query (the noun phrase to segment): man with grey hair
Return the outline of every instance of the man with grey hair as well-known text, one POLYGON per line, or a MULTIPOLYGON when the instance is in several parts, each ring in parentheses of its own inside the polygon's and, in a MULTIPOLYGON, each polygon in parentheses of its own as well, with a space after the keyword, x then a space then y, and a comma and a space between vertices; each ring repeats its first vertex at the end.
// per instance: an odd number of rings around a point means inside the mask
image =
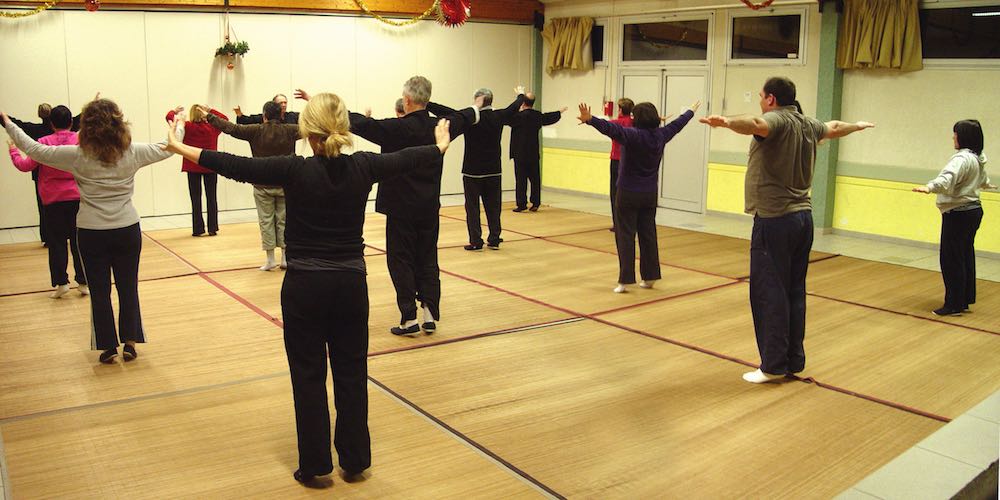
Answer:
MULTIPOLYGON (((386 256, 388 270, 396 290, 397 302, 401 315, 400 324, 389 329, 395 335, 417 335, 422 328, 428 334, 434 332, 440 317, 440 274, 437 255, 441 180, 443 168, 443 157, 436 157, 433 163, 380 183, 376 199, 376 211, 386 215, 386 256), (416 302, 420 303, 423 314, 423 322, 418 324, 416 302)), ((414 76, 404 83, 402 96, 404 116, 379 120, 354 112, 350 113, 351 132, 380 146, 383 153, 395 152, 412 146, 431 145, 436 143, 434 130, 439 120, 432 117, 426 109, 431 93, 431 82, 423 76, 414 76)), ((444 117, 450 121, 450 134, 453 140, 478 121, 479 107, 470 107, 444 117)), ((296 90, 296 97, 308 100, 308 92, 296 90)))
MULTIPOLYGON (((499 250, 501 227, 500 218, 502 198, 501 180, 502 176, 500 142, 504 125, 508 124, 512 116, 518 111, 524 100, 524 88, 519 86, 515 90, 517 97, 506 109, 496 110, 492 109, 493 93, 489 88, 480 88, 474 94, 474 101, 482 100, 483 107, 480 111, 480 120, 465 133, 465 148, 462 172, 467 226, 469 235, 469 244, 464 246, 465 250, 476 251, 483 249, 482 229, 480 215, 480 197, 485 210, 489 232, 486 242, 487 247, 493 250, 499 250)), ((428 103, 428 110, 438 116, 446 116, 455 112, 451 108, 435 103, 428 103)))

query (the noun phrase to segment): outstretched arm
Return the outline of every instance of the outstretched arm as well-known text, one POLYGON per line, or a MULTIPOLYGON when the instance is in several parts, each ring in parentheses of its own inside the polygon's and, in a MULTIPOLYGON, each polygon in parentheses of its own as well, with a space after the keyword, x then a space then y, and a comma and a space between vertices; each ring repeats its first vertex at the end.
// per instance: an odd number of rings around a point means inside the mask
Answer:
POLYGON ((206 119, 210 125, 223 132, 236 138, 249 141, 253 134, 256 129, 256 125, 241 125, 235 124, 210 113, 206 115, 206 119))
POLYGON ((714 128, 719 127, 727 128, 737 133, 744 135, 754 135, 760 137, 767 137, 770 130, 768 124, 762 117, 745 115, 729 117, 718 115, 710 115, 700 119, 699 121, 714 128))
POLYGON ((580 113, 578 118, 582 124, 587 124, 593 127, 599 132, 620 143, 626 143, 629 135, 635 132, 633 129, 629 129, 618 124, 595 117, 592 115, 590 106, 585 103, 580 103, 578 107, 580 113))
POLYGON ((561 118, 562 113, 569 109, 566 107, 564 107, 559 110, 542 114, 542 125, 545 126, 553 124, 558 122, 561 118))
MULTIPOLYGON (((435 102, 429 102, 426 107, 426 109, 437 117, 441 117, 446 116, 455 112, 454 109, 435 102)), ((367 117, 371 114, 366 113, 367 117)))
POLYGON ((22 155, 21 154, 16 147, 13 141, 8 139, 8 144, 10 156, 13 164, 19 171, 26 172, 35 170, 39 164, 30 158, 22 155))
POLYGON ((874 127, 873 123, 862 121, 851 123, 834 120, 825 122, 826 128, 826 134, 822 137, 825 139, 833 139, 843 137, 852 133, 869 128, 874 127))
POLYGON ((377 155, 372 153, 356 153, 353 157, 360 161, 367 163, 370 174, 375 183, 404 173, 413 168, 424 166, 433 166, 437 164, 434 160, 444 154, 450 143, 451 137, 449 129, 450 125, 448 119, 440 119, 435 129, 436 144, 431 146, 420 146, 407 148, 394 153, 377 155))
POLYGON ((283 185, 287 180, 289 171, 292 165, 301 161, 301 157, 289 156, 282 156, 262 158, 248 158, 210 150, 206 150, 185 144, 178 138, 176 133, 177 121, 171 121, 168 130, 168 139, 166 144, 161 146, 165 152, 179 154, 188 160, 210 169, 228 178, 243 182, 271 185, 283 185))
POLYGON ((3 123, 7 133, 16 146, 34 161, 61 170, 73 172, 73 166, 80 157, 79 147, 75 146, 49 146, 38 143, 30 137, 4 113, 0 112, 0 119, 3 123))

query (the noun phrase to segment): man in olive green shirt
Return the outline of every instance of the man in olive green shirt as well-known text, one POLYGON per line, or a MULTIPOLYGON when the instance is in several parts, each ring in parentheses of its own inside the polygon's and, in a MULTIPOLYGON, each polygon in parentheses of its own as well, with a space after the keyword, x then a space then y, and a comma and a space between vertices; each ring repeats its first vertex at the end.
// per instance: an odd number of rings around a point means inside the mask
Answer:
POLYGON ((713 127, 725 127, 737 133, 752 136, 745 182, 745 212, 754 216, 751 240, 750 301, 761 364, 758 370, 744 374, 742 378, 751 383, 771 382, 802 371, 805 366, 804 340, 805 326, 805 281, 813 238, 810 191, 818 142, 824 139, 838 138, 875 125, 867 122, 846 123, 836 120, 824 123, 801 114, 797 109, 795 84, 787 78, 773 77, 766 81, 760 95, 761 116, 726 117, 717 115, 708 116, 699 120, 713 127))

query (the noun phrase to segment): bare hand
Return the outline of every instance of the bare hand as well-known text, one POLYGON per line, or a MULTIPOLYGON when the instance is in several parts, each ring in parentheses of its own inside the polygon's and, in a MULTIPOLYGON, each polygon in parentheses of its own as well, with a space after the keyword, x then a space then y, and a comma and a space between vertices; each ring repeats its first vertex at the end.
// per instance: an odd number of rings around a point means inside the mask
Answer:
POLYGON ((101 97, 101 93, 99 92, 98 91, 95 95, 93 100, 99 100, 101 97))
POLYGON ((11 139, 7 139, 8 148, 11 149, 15 148, 15 144, 14 143, 11 139))
POLYGON ((365 116, 369 118, 372 116, 372 110, 370 107, 366 107, 365 110, 365 116))
POLYGON ((701 104, 701 100, 697 100, 688 108, 690 109, 694 112, 695 112, 699 109, 701 104))
POLYGON ((559 110, 560 114, 565 113, 568 109, 569 108, 564 106, 559 110))
POLYGON ((912 188, 912 191, 915 192, 919 193, 928 194, 930 193, 929 189, 925 186, 920 186, 912 188))
POLYGON ((177 147, 180 143, 177 138, 176 133, 176 129, 180 120, 175 119, 173 120, 168 120, 168 132, 167 137, 168 141, 166 145, 160 147, 164 150, 174 153, 180 152, 177 147))
POLYGON ((237 106, 233 108, 233 110, 236 116, 239 117, 244 116, 241 110, 240 106, 237 106))
POLYGON ((449 146, 451 140, 450 133, 450 122, 446 119, 440 119, 435 129, 436 144, 443 155, 445 153, 449 146))
POLYGON ((579 111, 580 115, 578 117, 581 123, 587 123, 592 117, 591 110, 590 106, 584 103, 579 103, 579 111))
POLYGON ((182 106, 178 106, 174 108, 173 111, 176 114, 178 114, 184 111, 185 108, 182 106))
POLYGON ((659 118, 661 122, 665 122, 670 119, 673 115, 674 114, 669 114, 665 116, 659 116, 659 118))
POLYGON ((729 124, 729 120, 725 117, 720 115, 711 115, 699 119, 700 122, 708 125, 714 128, 717 127, 723 127, 728 128, 729 124))
POLYGON ((517 86, 514 88, 515 95, 521 95, 525 93, 525 87, 521 85, 517 86))
POLYGON ((875 127, 875 124, 870 122, 863 121, 855 122, 855 126, 858 127, 858 131, 862 130, 875 127))
POLYGON ((310 98, 310 94, 306 91, 302 89, 295 89, 293 96, 294 98, 308 101, 310 98))
POLYGON ((4 112, 0 111, 0 120, 5 127, 10 121, 9 117, 4 112))

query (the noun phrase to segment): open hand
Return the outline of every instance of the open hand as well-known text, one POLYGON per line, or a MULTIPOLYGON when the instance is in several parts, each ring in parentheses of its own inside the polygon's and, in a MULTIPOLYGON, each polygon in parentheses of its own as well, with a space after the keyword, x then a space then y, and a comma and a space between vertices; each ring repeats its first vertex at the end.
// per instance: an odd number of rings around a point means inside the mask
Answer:
POLYGON ((308 101, 310 98, 310 94, 306 91, 302 89, 295 89, 293 96, 294 98, 308 101))
POLYGON ((370 118, 372 115, 372 110, 370 107, 366 107, 365 109, 365 113, 364 113, 367 118, 370 118))
POLYGON ((664 115, 659 116, 659 118, 661 122, 665 122, 670 119, 673 115, 674 114, 669 114, 665 116, 662 116, 664 115))
POLYGON ((175 114, 179 114, 185 110, 184 106, 176 106, 173 110, 173 111, 175 114))
POLYGON ((101 97, 101 93, 99 92, 98 91, 95 95, 93 100, 99 100, 101 97))
POLYGON ((688 108, 690 109, 694 112, 695 112, 699 109, 701 104, 701 100, 697 100, 688 108))
POLYGON ((438 123, 435 129, 436 144, 443 155, 448 148, 451 140, 450 131, 450 121, 442 118, 438 123))
POLYGON ((514 88, 515 95, 521 95, 525 93, 525 87, 521 85, 517 86, 514 88))
POLYGON ((912 188, 912 191, 915 192, 919 193, 928 194, 930 193, 929 189, 925 186, 920 186, 912 188))
POLYGON ((177 138, 176 133, 176 129, 180 120, 176 119, 168 121, 168 132, 167 137, 168 143, 164 146, 160 146, 163 150, 175 153, 179 152, 178 149, 178 145, 182 143, 177 138))
POLYGON ((241 110, 240 106, 237 106, 233 108, 233 110, 236 116, 239 117, 244 116, 241 110))
POLYGON ((728 118, 720 115, 711 115, 699 119, 700 122, 708 125, 714 128, 717 127, 723 127, 728 128, 729 122, 728 118))
POLYGON ((0 121, 5 127, 10 121, 10 120, 8 116, 4 112, 0 111, 0 121))
POLYGON ((578 118, 581 123, 587 123, 592 117, 591 110, 590 106, 585 103, 580 103, 578 107, 579 107, 579 114, 578 118))
POLYGON ((15 148, 15 146, 14 142, 10 139, 8 138, 7 140, 8 148, 11 149, 15 148))
POLYGON ((859 121, 854 124, 859 128, 857 129, 862 130, 875 127, 875 124, 870 122, 863 121, 859 121))

